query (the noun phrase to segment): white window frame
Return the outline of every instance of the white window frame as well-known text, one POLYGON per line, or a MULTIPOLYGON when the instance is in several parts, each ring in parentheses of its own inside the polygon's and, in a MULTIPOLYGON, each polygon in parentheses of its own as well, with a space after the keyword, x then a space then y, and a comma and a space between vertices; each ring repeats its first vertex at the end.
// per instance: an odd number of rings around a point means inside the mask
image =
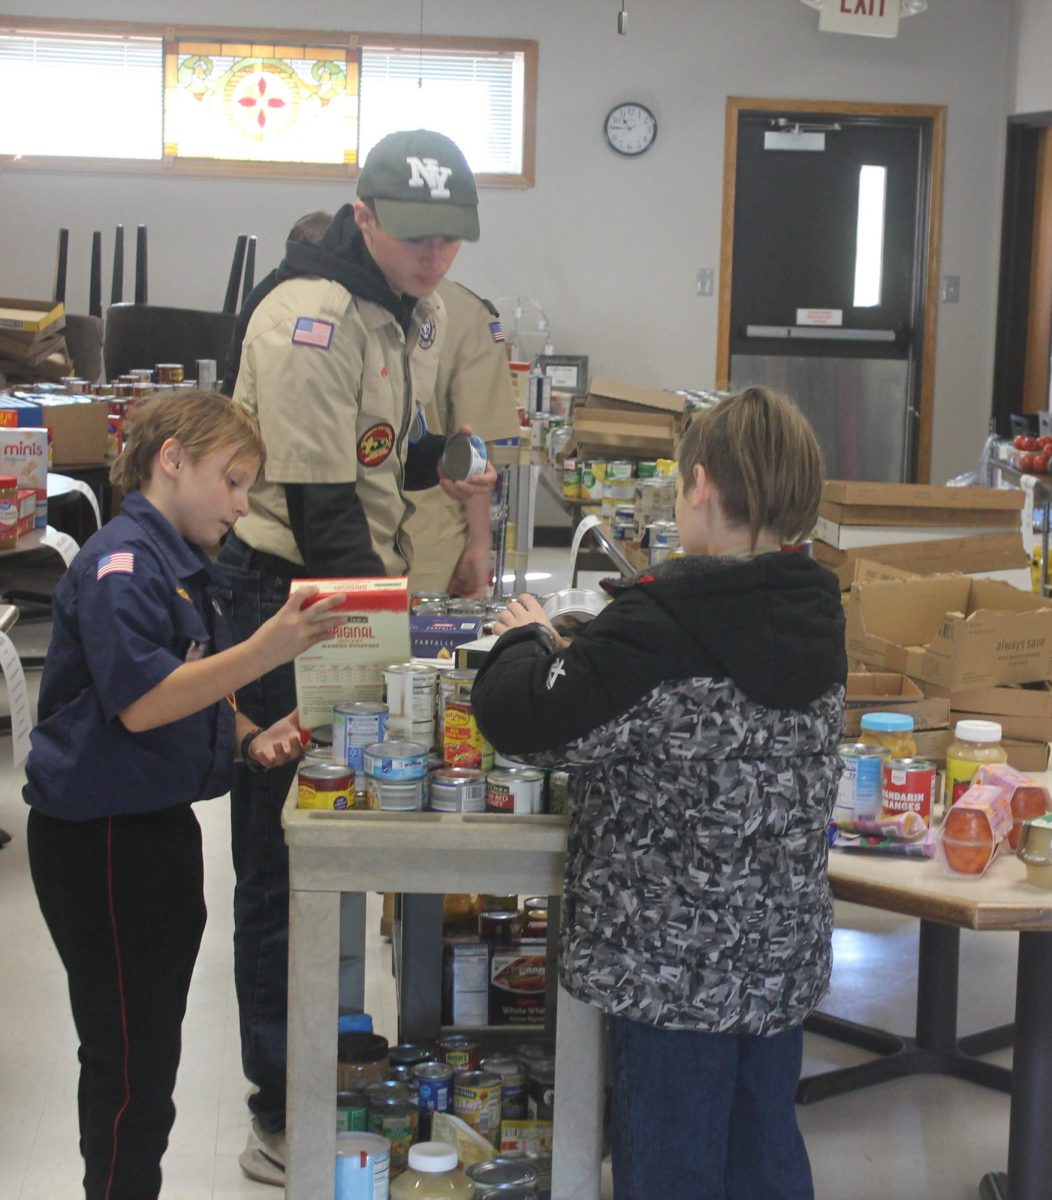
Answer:
MULTIPOLYGON (((417 38, 410 35, 298 29, 255 29, 227 26, 176 26, 137 22, 111 22, 0 15, 0 33, 68 34, 72 36, 155 37, 167 40, 216 39, 317 45, 336 44, 363 51, 380 50, 459 52, 472 55, 516 55, 521 65, 521 108, 517 102, 514 119, 519 125, 521 144, 521 169, 517 172, 475 172, 480 187, 530 188, 534 181, 538 46, 537 41, 443 36, 417 38)), ((0 154, 0 170, 135 174, 148 176, 344 180, 357 178, 358 164, 318 164, 237 162, 161 157, 162 137, 158 136, 158 159, 142 159, 0 154)), ((163 52, 158 91, 163 87, 163 52)), ((362 87, 362 105, 369 103, 362 87)))

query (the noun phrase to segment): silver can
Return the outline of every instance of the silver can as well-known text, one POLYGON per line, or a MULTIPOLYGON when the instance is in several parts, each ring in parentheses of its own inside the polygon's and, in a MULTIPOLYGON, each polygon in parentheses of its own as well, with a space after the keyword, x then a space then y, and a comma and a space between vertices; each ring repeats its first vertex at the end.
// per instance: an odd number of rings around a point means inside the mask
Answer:
POLYGON ((432 810, 442 812, 484 812, 486 808, 486 782, 482 770, 470 768, 442 768, 430 774, 430 806, 432 810))
POLYGON ((426 665, 409 662, 389 665, 383 669, 384 701, 388 708, 388 735, 393 738, 419 742, 429 746, 434 742, 435 726, 435 710, 438 674, 437 669, 426 665))
POLYGON ((332 757, 334 761, 354 767, 360 782, 363 777, 363 752, 365 747, 384 740, 387 730, 388 711, 385 704, 362 701, 335 705, 333 715, 332 757))

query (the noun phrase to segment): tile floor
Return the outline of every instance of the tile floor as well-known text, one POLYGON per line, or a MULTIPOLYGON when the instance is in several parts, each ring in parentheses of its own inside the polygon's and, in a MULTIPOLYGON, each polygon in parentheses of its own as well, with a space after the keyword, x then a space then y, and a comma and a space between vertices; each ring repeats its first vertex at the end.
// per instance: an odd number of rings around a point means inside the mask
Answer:
MULTIPOLYGON (((67 1005, 64 977, 36 905, 26 862, 20 770, 11 767, 10 739, 0 735, 0 825, 14 837, 0 856, 0 1200, 71 1200, 81 1194, 76 1122, 76 1041, 67 1005)), ((974 1200, 982 1173, 1005 1165, 1009 1106, 1006 1096, 950 1079, 927 1077, 897 1081, 798 1109, 812 1159, 818 1200, 974 1200)), ((231 963, 232 917, 227 804, 220 800, 197 806, 204 830, 209 920, 190 995, 176 1101, 178 1113, 164 1167, 163 1200, 266 1200, 281 1193, 243 1178, 236 1162, 248 1132, 231 963)), ((917 922, 845 905, 839 907, 833 988, 824 1008, 839 1015, 907 1033, 914 1027, 917 922)), ((1011 1020, 1014 999, 1015 935, 964 932, 961 941, 960 1027, 963 1034, 1011 1020)), ((380 1033, 394 1035, 388 945, 378 937, 378 911, 370 917, 367 1003, 380 1033)), ((808 1036, 805 1072, 861 1061, 866 1055, 825 1039, 808 1036)), ((34 651, 46 636, 46 626, 25 624, 14 632, 22 654, 34 651)), ((538 558, 558 571, 566 551, 544 551, 538 558)), ((565 581, 537 582, 539 592, 565 581)), ((993 1061, 1011 1061, 1007 1051, 993 1061)))

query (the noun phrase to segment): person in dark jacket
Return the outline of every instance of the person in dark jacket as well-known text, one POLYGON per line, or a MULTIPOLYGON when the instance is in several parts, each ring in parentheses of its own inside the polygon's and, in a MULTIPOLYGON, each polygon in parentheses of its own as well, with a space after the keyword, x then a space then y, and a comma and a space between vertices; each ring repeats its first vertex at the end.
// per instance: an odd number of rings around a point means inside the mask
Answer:
POLYGON ((808 421, 786 400, 762 388, 749 388, 694 418, 678 454, 677 519, 685 554, 641 573, 569 644, 558 636, 537 601, 527 595, 511 603, 495 624, 501 636, 477 676, 472 698, 480 729, 502 753, 538 764, 564 764, 573 774, 561 937, 560 981, 571 994, 607 1013, 614 1077, 611 1139, 616 1199, 689 1196, 690 1200, 811 1200, 811 1169, 793 1111, 802 1055, 802 1023, 828 987, 833 906, 826 876, 827 830, 836 792, 846 664, 841 606, 836 578, 807 555, 780 548, 810 535, 821 495, 821 456, 808 421))

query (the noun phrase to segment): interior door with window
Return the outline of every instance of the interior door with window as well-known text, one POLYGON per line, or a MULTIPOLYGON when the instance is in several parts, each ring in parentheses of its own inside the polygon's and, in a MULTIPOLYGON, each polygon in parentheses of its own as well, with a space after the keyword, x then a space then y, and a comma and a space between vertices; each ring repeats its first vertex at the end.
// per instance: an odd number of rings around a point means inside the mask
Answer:
POLYGON ((919 388, 924 357, 930 191, 931 122, 923 119, 841 112, 741 111, 738 115, 733 186, 733 239, 727 351, 731 387, 765 384, 789 394, 810 417, 823 450, 828 478, 907 482, 917 478, 920 415, 919 388))

